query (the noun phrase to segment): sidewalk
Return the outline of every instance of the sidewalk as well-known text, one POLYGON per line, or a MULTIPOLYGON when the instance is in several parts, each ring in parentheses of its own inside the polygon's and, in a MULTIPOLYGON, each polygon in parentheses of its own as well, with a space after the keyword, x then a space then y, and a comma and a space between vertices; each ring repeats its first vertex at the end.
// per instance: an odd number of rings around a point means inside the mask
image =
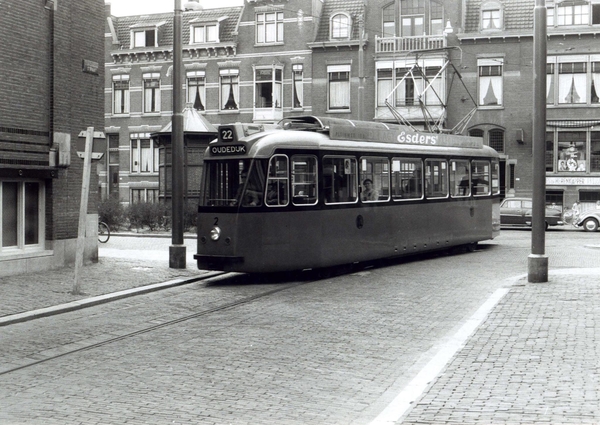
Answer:
POLYGON ((82 269, 80 287, 83 295, 71 295, 74 283, 74 267, 67 267, 55 270, 0 278, 0 326, 67 311, 124 297, 178 285, 196 280, 209 273, 190 267, 189 263, 187 269, 170 269, 167 262, 146 261, 100 257, 98 263, 87 265, 82 269))
POLYGON ((465 344, 419 398, 415 399, 401 422, 393 423, 413 424, 600 424, 600 328, 597 324, 600 311, 600 269, 596 268, 550 270, 548 283, 528 283, 526 276, 516 282, 469 338, 465 344))

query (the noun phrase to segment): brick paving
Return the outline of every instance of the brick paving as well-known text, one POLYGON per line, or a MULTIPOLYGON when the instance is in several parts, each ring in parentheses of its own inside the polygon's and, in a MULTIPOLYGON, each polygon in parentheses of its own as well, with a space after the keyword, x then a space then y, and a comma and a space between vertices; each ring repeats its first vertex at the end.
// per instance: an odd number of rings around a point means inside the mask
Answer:
MULTIPOLYGON (((388 346, 394 352, 386 353, 385 344, 405 333, 414 332, 413 342, 424 340, 450 318, 441 314, 440 293, 414 292, 424 310, 407 312, 401 308, 382 312, 381 296, 363 291, 369 272, 349 276, 358 282, 343 286, 344 294, 331 293, 333 287, 315 286, 321 296, 308 296, 305 290, 296 297, 324 300, 319 304, 301 303, 284 293, 269 305, 291 320, 280 323, 262 322, 262 310, 202 321, 208 329, 218 329, 230 323, 228 341, 264 341, 260 346, 226 346, 211 333, 193 337, 194 344, 178 346, 174 352, 159 352, 164 368, 147 367, 160 346, 159 334, 143 340, 148 349, 133 345, 110 354, 116 357, 104 366, 89 352, 81 363, 69 367, 70 373, 94 370, 95 377, 117 375, 121 358, 140 358, 139 364, 127 364, 127 373, 111 381, 119 385, 110 389, 124 394, 148 393, 145 404, 136 404, 137 412, 130 412, 131 398, 102 407, 82 396, 79 403, 44 405, 48 399, 46 393, 39 394, 40 404, 28 406, 29 412, 20 424, 117 423, 117 416, 99 420, 111 409, 119 410, 118 423, 177 423, 177 416, 159 413, 156 406, 169 406, 186 423, 370 424, 379 411, 373 404, 408 358, 412 347, 388 346), (320 345, 343 344, 359 348, 358 352, 335 351, 340 357, 322 358, 311 344, 319 328, 326 332, 333 322, 341 325, 349 320, 346 334, 324 333, 320 345), (244 382, 239 391, 265 396, 282 409, 274 400, 287 397, 283 411, 261 412, 261 405, 231 392, 232 382, 244 382), (310 318, 301 306, 311 306, 311 314, 317 317, 317 309, 331 314, 328 327, 310 318), (173 384, 155 379, 157 375, 179 375, 182 384, 172 396, 173 384), (370 320, 377 317, 395 326, 366 331, 370 320), (346 304, 336 313, 334 301, 354 293, 356 304, 346 304), (207 390, 182 383, 189 374, 207 386, 207 390), (189 360, 177 366, 180 359, 193 359, 201 346, 204 367, 189 360), (191 411, 186 399, 202 397, 209 404, 199 404, 191 411), (277 354, 285 361, 276 363, 271 350, 278 341, 284 341, 277 354), (340 395, 369 404, 354 404, 352 410, 340 395), (363 370, 347 368, 357 360, 361 359, 363 370), (253 361, 240 361, 249 350, 254 354, 253 361), (263 358, 270 368, 259 367, 253 362, 263 358), (213 359, 237 359, 228 363, 209 362, 213 359), (140 379, 128 380, 130 376, 147 377, 140 388, 140 379), (432 317, 430 328, 417 326, 432 317), (414 320, 415 313, 430 316, 414 320), (356 306, 356 314, 347 311, 349 306, 356 306), (311 348, 299 354, 298 346, 311 348), (351 341, 339 339, 345 334, 351 341), (339 367, 345 379, 340 381, 339 367), (90 410, 102 410, 90 416, 90 410)), ((421 396, 417 395, 405 416, 384 424, 600 424, 600 329, 597 325, 600 309, 600 240, 593 234, 570 244, 550 233, 546 244, 551 263, 549 283, 529 284, 524 278, 516 282, 421 396)), ((74 272, 72 268, 0 279, 0 317, 43 307, 173 279, 197 278, 200 272, 189 265, 187 270, 173 270, 161 262, 102 257, 99 263, 84 267, 83 296, 70 295, 74 272)), ((389 307, 397 307, 411 298, 411 286, 426 281, 437 272, 422 268, 423 276, 406 280, 400 288, 382 283, 382 289, 399 290, 389 307)), ((528 251, 529 241, 519 233, 506 249, 528 251)), ((506 278, 522 272, 525 256, 519 255, 521 263, 506 271, 506 278)), ((106 387, 91 388, 97 399, 109 398, 106 387)), ((446 302, 470 296, 462 291, 446 297, 446 302)), ((76 388, 63 387, 69 398, 75 397, 76 388)), ((13 383, 17 392, 25 391, 21 383, 13 383)), ((35 399, 36 385, 28 389, 35 399)), ((174 298, 171 308, 183 302, 174 298)), ((417 264, 407 264, 405 268, 417 269, 417 264)), ((394 279, 403 278, 402 267, 394 279)), ((233 292, 230 288, 217 296, 233 292)), ((462 261, 462 256, 447 261, 462 261)), ((182 328, 183 335, 193 330, 182 328)), ((440 281, 437 290, 445 289, 440 281)))

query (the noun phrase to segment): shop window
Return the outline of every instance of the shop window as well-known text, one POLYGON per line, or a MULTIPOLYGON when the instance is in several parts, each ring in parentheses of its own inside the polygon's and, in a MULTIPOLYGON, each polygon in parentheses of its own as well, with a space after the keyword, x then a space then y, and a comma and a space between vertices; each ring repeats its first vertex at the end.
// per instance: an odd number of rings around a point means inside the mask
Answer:
POLYGON ((600 201, 600 191, 588 190, 580 190, 579 193, 579 202, 595 202, 600 201))
POLYGON ((574 131, 572 132, 558 132, 557 139, 557 145, 558 161, 557 168, 559 172, 586 172, 586 161, 585 157, 586 147, 586 131, 574 131))
POLYGON ((600 132, 592 131, 590 137, 590 172, 600 172, 600 132))
POLYGON ((0 181, 0 205, 1 217, 0 238, 1 242, 0 249, 0 254, 9 254, 21 251, 43 249, 45 237, 44 232, 45 197, 44 184, 38 181, 0 181))
POLYGON ((546 206, 562 211, 563 207, 564 192, 561 190, 546 190, 546 198, 545 200, 546 206))
POLYGON ((545 167, 547 172, 554 172, 554 132, 546 132, 545 151, 545 167))

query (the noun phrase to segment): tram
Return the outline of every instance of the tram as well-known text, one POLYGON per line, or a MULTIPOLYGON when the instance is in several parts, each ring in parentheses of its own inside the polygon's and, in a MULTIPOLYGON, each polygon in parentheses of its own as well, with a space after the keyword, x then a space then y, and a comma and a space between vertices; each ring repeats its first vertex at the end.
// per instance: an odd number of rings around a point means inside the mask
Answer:
POLYGON ((471 247, 500 233, 498 152, 483 144, 481 138, 438 133, 420 133, 407 126, 310 116, 284 118, 278 125, 236 124, 219 126, 218 138, 209 144, 204 157, 204 170, 197 220, 198 235, 196 260, 199 269, 259 273, 313 269, 401 256, 464 245, 471 247))

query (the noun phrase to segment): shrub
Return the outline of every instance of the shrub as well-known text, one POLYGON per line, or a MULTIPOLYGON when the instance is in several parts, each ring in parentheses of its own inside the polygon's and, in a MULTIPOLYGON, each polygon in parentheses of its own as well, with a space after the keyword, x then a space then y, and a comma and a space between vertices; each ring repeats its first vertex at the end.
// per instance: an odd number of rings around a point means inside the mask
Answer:
POLYGON ((153 203, 142 202, 131 204, 127 207, 126 214, 129 224, 129 228, 134 228, 138 229, 146 227, 151 231, 155 231, 165 227, 165 218, 168 214, 168 207, 162 203, 153 203))
POLYGON ((123 223, 125 216, 124 207, 117 198, 112 197, 102 201, 98 206, 99 220, 105 222, 111 228, 115 230, 119 228, 123 223))

